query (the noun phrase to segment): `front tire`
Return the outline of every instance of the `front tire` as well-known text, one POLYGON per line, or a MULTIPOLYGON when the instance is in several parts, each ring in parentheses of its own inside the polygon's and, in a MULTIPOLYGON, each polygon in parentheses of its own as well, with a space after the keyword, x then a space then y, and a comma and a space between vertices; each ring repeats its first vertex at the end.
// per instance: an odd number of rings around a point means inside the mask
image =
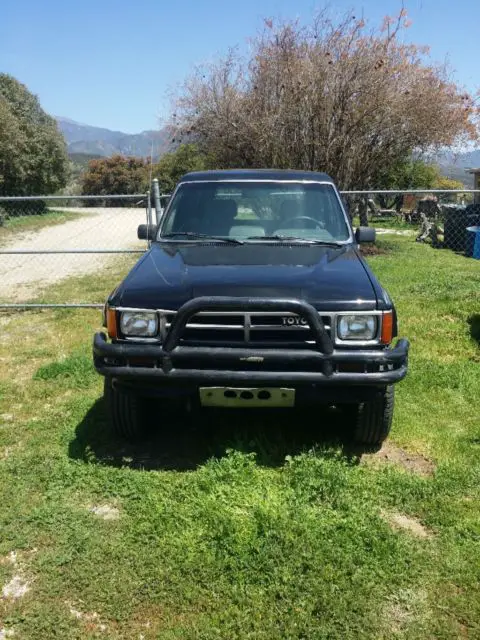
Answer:
POLYGON ((137 440, 142 433, 143 435, 145 423, 141 400, 138 396, 131 394, 123 393, 112 386, 112 382, 109 378, 105 378, 104 385, 104 400, 112 429, 116 435, 131 441, 137 440))
POLYGON ((360 445, 365 445, 374 448, 379 448, 388 436, 390 432, 392 423, 394 407, 394 385, 389 385, 380 391, 373 399, 361 403, 357 406, 354 436, 355 442, 360 445))

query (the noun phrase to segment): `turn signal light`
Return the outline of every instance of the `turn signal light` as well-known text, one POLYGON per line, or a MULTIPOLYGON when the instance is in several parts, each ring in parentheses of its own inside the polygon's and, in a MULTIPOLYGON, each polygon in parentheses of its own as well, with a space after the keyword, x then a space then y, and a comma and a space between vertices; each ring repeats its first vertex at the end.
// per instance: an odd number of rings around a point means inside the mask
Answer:
POLYGON ((107 308, 106 315, 108 336, 112 339, 116 339, 118 337, 117 322, 117 314, 115 308, 107 308))
POLYGON ((386 345, 390 344, 393 338, 393 311, 387 311, 383 313, 382 322, 381 343, 386 345))

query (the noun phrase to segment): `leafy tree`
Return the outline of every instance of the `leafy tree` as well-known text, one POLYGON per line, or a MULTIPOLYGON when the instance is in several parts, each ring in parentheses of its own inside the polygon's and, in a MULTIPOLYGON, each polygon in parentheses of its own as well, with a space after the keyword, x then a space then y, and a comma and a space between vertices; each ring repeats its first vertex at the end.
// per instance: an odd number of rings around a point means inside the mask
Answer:
POLYGON ((465 188, 465 185, 461 181, 446 177, 446 176, 439 175, 435 180, 433 188, 437 189, 456 190, 461 190, 465 188))
POLYGON ((58 129, 55 120, 43 111, 37 97, 30 93, 27 87, 8 74, 0 73, 0 195, 43 195, 56 192, 67 183, 69 167, 65 141, 58 129))
MULTIPOLYGON (((416 189, 460 189, 464 188, 464 184, 456 180, 452 180, 443 176, 438 165, 427 163, 420 159, 411 159, 396 164, 387 172, 380 176, 376 185, 377 189, 397 189, 401 190, 416 189)), ((379 195, 379 199, 380 205, 384 208, 390 208, 394 205, 399 211, 403 202, 403 196, 399 195, 389 199, 388 195, 379 195)))
POLYGON ((3 195, 12 195, 16 192, 14 184, 23 184, 26 179, 26 166, 21 162, 26 152, 26 146, 27 142, 25 134, 21 131, 18 121, 13 114, 7 102, 0 97, 0 193, 3 195))
MULTIPOLYGON (((465 185, 460 181, 453 179, 447 177, 439 174, 435 181, 433 188, 437 189, 456 190, 461 190, 465 188, 465 185)), ((440 194, 440 200, 448 200, 452 202, 460 202, 465 199, 465 195, 459 194, 440 194)))
POLYGON ((429 189, 434 188, 435 183, 439 175, 438 167, 418 159, 398 162, 391 167, 390 171, 386 174, 380 175, 377 184, 378 188, 393 189, 417 189, 422 188, 429 189))
MULTIPOLYGON (((409 159, 395 163, 388 171, 379 173, 375 187, 378 189, 396 189, 400 190, 417 189, 430 189, 435 188, 435 184, 440 175, 438 167, 435 165, 429 164, 419 159, 409 159)), ((398 195, 390 197, 387 194, 378 196, 379 201, 382 208, 390 208, 394 205, 399 211, 403 202, 403 195, 398 195)))
POLYGON ((243 60, 233 50, 225 59, 197 71, 187 80, 177 101, 175 119, 179 132, 196 137, 201 150, 215 157, 217 166, 296 168, 327 171, 343 189, 371 188, 378 183, 381 176, 412 155, 478 138, 478 113, 473 98, 463 92, 451 81, 445 67, 428 63, 424 48, 402 43, 401 33, 408 25, 403 9, 397 19, 386 18, 381 28, 367 29, 365 22, 350 15, 339 21, 331 21, 323 12, 310 25, 303 27, 296 22, 278 24, 267 20, 264 31, 253 41, 249 56, 243 60))
POLYGON ((109 157, 91 160, 86 170, 81 177, 81 191, 83 195, 137 194, 146 192, 148 183, 148 162, 141 158, 114 155, 109 157))
POLYGON ((171 193, 181 176, 190 171, 199 171, 208 168, 209 162, 207 156, 199 150, 198 145, 194 144, 181 144, 174 152, 168 153, 162 156, 158 163, 153 168, 152 176, 158 178, 160 185, 161 191, 165 193, 171 193))

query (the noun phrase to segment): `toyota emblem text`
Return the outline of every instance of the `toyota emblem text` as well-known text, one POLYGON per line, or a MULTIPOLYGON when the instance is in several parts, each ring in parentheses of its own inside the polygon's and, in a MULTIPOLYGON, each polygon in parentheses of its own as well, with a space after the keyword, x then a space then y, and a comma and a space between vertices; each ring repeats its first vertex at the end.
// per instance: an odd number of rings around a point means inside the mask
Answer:
POLYGON ((282 319, 282 325, 286 326, 307 325, 307 321, 305 319, 298 316, 283 316, 282 319))

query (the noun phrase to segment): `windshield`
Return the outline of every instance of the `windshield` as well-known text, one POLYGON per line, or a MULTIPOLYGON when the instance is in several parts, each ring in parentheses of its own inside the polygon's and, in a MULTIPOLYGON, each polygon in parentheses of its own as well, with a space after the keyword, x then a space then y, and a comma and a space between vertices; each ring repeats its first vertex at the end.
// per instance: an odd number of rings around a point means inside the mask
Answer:
POLYGON ((295 239, 324 242, 341 242, 350 240, 350 231, 344 214, 332 184, 313 183, 261 182, 223 182, 213 181, 184 183, 180 185, 170 204, 160 229, 158 239, 181 240, 195 241, 195 237, 213 237, 247 241, 267 241, 271 239, 295 239))

